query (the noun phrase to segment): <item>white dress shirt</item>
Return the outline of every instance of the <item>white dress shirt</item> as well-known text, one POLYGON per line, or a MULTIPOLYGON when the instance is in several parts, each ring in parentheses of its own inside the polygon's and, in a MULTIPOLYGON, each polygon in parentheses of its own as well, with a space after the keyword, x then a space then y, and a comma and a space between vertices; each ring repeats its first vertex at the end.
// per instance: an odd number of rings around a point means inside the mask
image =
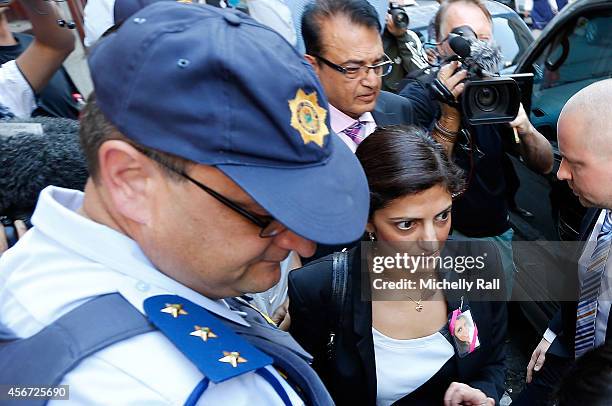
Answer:
POLYGON ((350 117, 333 106, 329 103, 330 119, 332 129, 343 141, 351 150, 354 154, 357 148, 357 144, 348 136, 342 132, 358 121, 360 121, 364 124, 360 132, 361 139, 363 140, 373 132, 376 130, 377 126, 375 120, 370 112, 366 112, 357 120, 350 117))
MULTIPOLYGON (((603 345, 605 341, 607 325, 612 301, 612 251, 608 256, 605 267, 604 274, 602 275, 600 292, 597 301, 596 325, 594 341, 595 347, 603 345)), ((602 210, 588 239, 584 247, 578 262, 578 271, 580 286, 585 277, 586 271, 590 263, 590 259, 595 249, 597 241, 597 237, 603 225, 607 210, 602 210)), ((548 328, 543 337, 548 341, 551 342, 556 338, 556 334, 548 328)))
MULTIPOLYGON (((99 295, 118 292, 139 311, 143 313, 143 302, 148 297, 161 294, 174 294, 179 295, 205 308, 216 315, 249 326, 239 313, 232 312, 223 300, 211 300, 180 284, 155 269, 134 240, 110 228, 94 222, 75 212, 82 206, 83 196, 81 192, 51 186, 42 191, 32 219, 33 227, 15 246, 0 257, 0 339, 25 338, 34 334, 74 308, 99 295)), ((108 405, 178 405, 183 403, 203 378, 202 374, 159 330, 136 336, 106 348, 87 358, 65 376, 61 383, 70 386, 70 401, 53 401, 49 404, 108 405)), ((267 382, 253 371, 219 384, 211 384, 199 400, 199 404, 216 405, 251 405, 256 404, 283 405, 281 398, 267 382)), ((304 404, 297 394, 278 374, 273 367, 266 367, 282 384, 293 404, 304 404)))

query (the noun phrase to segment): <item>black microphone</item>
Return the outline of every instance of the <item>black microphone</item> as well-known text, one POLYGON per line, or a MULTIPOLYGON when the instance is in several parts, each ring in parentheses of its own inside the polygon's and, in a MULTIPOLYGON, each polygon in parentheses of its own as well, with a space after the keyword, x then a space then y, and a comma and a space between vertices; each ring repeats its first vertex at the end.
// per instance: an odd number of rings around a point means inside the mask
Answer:
POLYGON ((451 49, 452 49, 454 53, 462 58, 466 58, 470 56, 471 52, 471 45, 469 40, 459 35, 451 34, 449 40, 449 45, 451 49))
POLYGON ((62 118, 39 117, 26 119, 13 119, 0 122, 0 215, 10 216, 31 214, 36 204, 40 191, 49 185, 54 185, 69 188, 83 190, 88 174, 86 162, 80 147, 78 132, 79 128, 78 121, 62 118), (15 124, 38 123, 42 128, 42 132, 29 130, 25 125, 25 132, 15 129, 15 124))

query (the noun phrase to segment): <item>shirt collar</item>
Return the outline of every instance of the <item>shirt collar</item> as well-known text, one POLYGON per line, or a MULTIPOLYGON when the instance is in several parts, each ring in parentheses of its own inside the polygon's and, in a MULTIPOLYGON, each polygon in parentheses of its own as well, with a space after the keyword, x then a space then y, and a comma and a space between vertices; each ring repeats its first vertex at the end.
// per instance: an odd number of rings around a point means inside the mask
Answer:
POLYGON ((356 120, 337 109, 333 105, 329 104, 330 118, 332 130, 337 134, 349 127, 356 122, 360 121, 365 124, 368 123, 374 123, 374 119, 370 111, 363 114, 356 120))
POLYGON ((230 310, 225 301, 210 299, 177 282, 156 269, 142 251, 136 242, 127 236, 109 227, 86 218, 75 212, 82 206, 84 194, 79 191, 50 186, 42 191, 31 221, 38 230, 61 245, 91 260, 137 281, 134 290, 128 289, 120 292, 141 311, 144 298, 156 294, 169 293, 181 296, 203 307, 217 315, 243 325, 249 325, 244 319, 230 310))

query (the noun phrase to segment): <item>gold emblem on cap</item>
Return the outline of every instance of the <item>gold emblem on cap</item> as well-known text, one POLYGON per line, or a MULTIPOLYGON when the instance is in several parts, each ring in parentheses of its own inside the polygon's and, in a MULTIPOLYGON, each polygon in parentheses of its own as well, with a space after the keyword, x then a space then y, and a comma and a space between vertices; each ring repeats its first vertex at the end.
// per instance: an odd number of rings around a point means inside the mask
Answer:
POLYGON ((190 4, 194 2, 191 0, 175 0, 179 3, 185 3, 190 4))
POLYGON ((208 327, 201 327, 197 325, 194 326, 195 330, 189 334, 192 336, 200 337, 203 341, 207 341, 210 338, 217 338, 218 336, 208 327))
POLYGON ((184 310, 183 309, 183 305, 181 304, 166 304, 166 307, 161 310, 161 312, 170 314, 175 318, 176 318, 180 315, 187 315, 188 313, 184 310))
POLYGON ((231 351, 233 352, 223 351, 223 353, 224 357, 220 358, 218 361, 231 364, 234 369, 240 363, 244 363, 248 361, 245 358, 241 357, 239 352, 231 351))
POLYGON ((319 106, 316 91, 307 95, 302 89, 298 89, 295 98, 289 101, 289 106, 291 113, 291 126, 297 130, 300 134, 304 143, 314 142, 321 147, 323 147, 325 136, 330 133, 325 122, 327 114, 326 110, 319 106))

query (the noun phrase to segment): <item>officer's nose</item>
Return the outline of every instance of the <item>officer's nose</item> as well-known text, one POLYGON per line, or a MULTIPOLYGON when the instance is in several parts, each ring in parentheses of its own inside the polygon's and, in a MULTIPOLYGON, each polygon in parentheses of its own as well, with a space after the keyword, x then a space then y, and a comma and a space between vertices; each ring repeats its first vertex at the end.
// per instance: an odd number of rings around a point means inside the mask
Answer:
POLYGON ((300 236, 289 230, 285 230, 285 231, 281 233, 274 237, 274 244, 282 248, 290 251, 292 250, 297 252, 300 256, 304 257, 308 257, 312 256, 315 252, 316 248, 316 243, 300 236))

